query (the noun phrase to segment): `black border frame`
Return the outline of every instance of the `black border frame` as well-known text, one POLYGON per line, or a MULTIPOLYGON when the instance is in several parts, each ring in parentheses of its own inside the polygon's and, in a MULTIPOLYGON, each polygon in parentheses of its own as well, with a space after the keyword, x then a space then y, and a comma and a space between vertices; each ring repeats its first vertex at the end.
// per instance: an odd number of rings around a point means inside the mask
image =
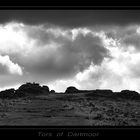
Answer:
MULTIPOLYGON (((123 138, 129 137, 133 138, 137 136, 139 137, 140 135, 140 126, 131 126, 127 127, 123 126, 93 126, 95 127, 87 126, 0 126, 0 136, 7 137, 17 137, 21 138, 25 137, 29 137, 34 138, 32 137, 43 138, 37 134, 41 131, 48 133, 52 132, 53 134, 53 138, 60 138, 60 137, 57 136, 57 133, 62 132, 64 133, 62 137, 70 138, 67 136, 68 131, 80 133, 81 132, 88 133, 95 132, 99 133, 99 136, 94 138, 120 138, 125 137, 123 138)), ((105 5, 99 6, 100 5, 93 6, 81 5, 77 6, 71 5, 64 6, 59 3, 61 5, 50 5, 46 6, 36 5, 38 3, 34 3, 36 4, 34 5, 27 6, 26 4, 20 5, 2 5, 0 6, 0 10, 60 10, 58 9, 63 10, 140 10, 140 6, 132 6, 134 5, 128 6, 130 5, 124 6, 118 6, 120 5, 114 6, 105 5)), ((71 138, 77 138, 79 137, 69 137, 71 138)), ((49 138, 47 135, 46 137, 42 137, 45 138, 49 138)), ((88 138, 92 138, 94 137, 85 137, 88 138)), ((40 2, 40 4, 44 4, 42 3, 40 2)))

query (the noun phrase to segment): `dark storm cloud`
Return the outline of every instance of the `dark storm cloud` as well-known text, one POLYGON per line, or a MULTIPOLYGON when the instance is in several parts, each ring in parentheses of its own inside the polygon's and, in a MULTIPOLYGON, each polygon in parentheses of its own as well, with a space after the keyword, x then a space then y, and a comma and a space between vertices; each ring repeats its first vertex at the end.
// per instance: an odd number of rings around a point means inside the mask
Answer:
POLYGON ((92 9, 94 10, 1 10, 0 13, 0 22, 2 23, 7 22, 12 20, 21 21, 27 24, 32 24, 37 25, 35 24, 49 23, 54 24, 65 27, 72 27, 83 26, 100 25, 111 24, 124 25, 129 24, 140 23, 139 14, 140 14, 140 10, 96 10, 92 9))
POLYGON ((139 24, 133 24, 135 25, 130 25, 122 27, 123 26, 118 26, 110 27, 110 29, 107 28, 109 27, 106 27, 103 29, 105 33, 105 35, 109 38, 115 39, 119 41, 118 42, 122 45, 120 46, 122 49, 126 49, 126 51, 129 47, 133 48, 132 47, 137 51, 140 51, 140 28, 139 24))
POLYGON ((122 46, 120 47, 126 49, 131 46, 132 47, 133 47, 137 50, 135 51, 140 51, 140 26, 137 24, 133 24, 135 25, 131 25, 123 27, 118 27, 115 29, 114 27, 115 31, 111 30, 110 31, 106 31, 106 33, 105 33, 109 39, 110 38, 111 38, 119 40, 119 42, 120 42, 122 46))
POLYGON ((71 39, 72 33, 66 29, 65 30, 53 25, 44 24, 41 26, 31 26, 29 25, 27 26, 23 29, 26 33, 30 39, 34 39, 36 42, 36 44, 39 48, 39 46, 43 46, 50 43, 52 41, 56 41, 54 42, 61 43, 67 41, 68 41, 66 37, 70 37, 68 38, 71 39), (64 34, 62 33, 67 32, 64 34))
POLYGON ((103 58, 108 56, 108 52, 106 48, 103 47, 102 39, 101 38, 97 36, 93 36, 93 35, 89 33, 90 34, 88 34, 85 36, 81 34, 77 37, 74 44, 75 48, 75 51, 77 48, 79 53, 81 51, 85 57, 85 59, 89 59, 89 61, 94 63, 94 64, 98 65, 103 61, 101 60, 105 59, 103 58))
POLYGON ((126 36, 128 37, 124 38, 123 43, 128 46, 130 45, 134 46, 138 49, 140 50, 140 36, 136 34, 132 34, 134 35, 126 36))
MULTIPOLYGON (((48 28, 42 28, 44 27, 36 28, 31 28, 29 31, 29 27, 27 27, 28 29, 27 34, 29 38, 35 40, 35 44, 34 45, 36 46, 34 52, 37 49, 41 50, 45 49, 37 55, 39 56, 34 56, 33 54, 24 59, 24 61, 18 63, 24 67, 25 67, 25 71, 27 71, 30 73, 34 73, 37 75, 46 75, 46 77, 50 77, 48 76, 51 75, 51 77, 59 77, 59 78, 72 76, 79 71, 82 71, 88 67, 91 63, 92 62, 96 65, 101 65, 99 64, 103 61, 104 57, 109 57, 108 51, 107 50, 103 45, 102 40, 100 37, 96 36, 91 33, 88 33, 85 35, 79 31, 78 34, 74 40, 72 40, 72 31, 59 29, 59 30, 55 29, 55 28, 50 31, 47 31, 48 28), (53 45, 49 47, 50 43, 56 43, 54 44, 53 45), (64 31, 66 33, 63 35, 64 31), (30 61, 27 60, 29 59, 30 61)), ((27 30, 26 28, 25 31, 27 30)))
POLYGON ((136 50, 136 51, 140 51, 140 37, 139 26, 138 26, 128 31, 127 29, 125 32, 124 32, 122 37, 121 38, 121 42, 124 46, 125 44, 125 47, 133 46, 136 50))

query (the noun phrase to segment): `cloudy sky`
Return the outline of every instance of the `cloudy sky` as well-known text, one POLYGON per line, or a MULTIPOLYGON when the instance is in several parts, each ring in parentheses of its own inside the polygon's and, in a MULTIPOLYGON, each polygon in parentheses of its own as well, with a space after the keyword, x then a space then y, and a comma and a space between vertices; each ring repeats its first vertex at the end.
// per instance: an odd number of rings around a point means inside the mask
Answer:
POLYGON ((140 92, 140 11, 136 10, 10 10, 1 10, 0 13, 0 90, 12 87, 17 87, 26 82, 38 82, 47 85, 52 89, 59 91, 64 91, 69 86, 75 86, 80 89, 111 89, 115 91, 119 91, 125 89, 135 90, 140 92))

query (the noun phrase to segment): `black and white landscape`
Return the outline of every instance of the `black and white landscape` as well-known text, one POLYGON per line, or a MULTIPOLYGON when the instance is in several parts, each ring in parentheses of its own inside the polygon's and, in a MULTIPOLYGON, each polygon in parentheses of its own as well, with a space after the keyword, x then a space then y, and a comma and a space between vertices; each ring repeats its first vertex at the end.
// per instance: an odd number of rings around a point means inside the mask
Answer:
POLYGON ((0 126, 19 125, 27 125, 64 126, 68 125, 79 126, 140 126, 140 17, 140 10, 0 10, 0 97, 0 126))

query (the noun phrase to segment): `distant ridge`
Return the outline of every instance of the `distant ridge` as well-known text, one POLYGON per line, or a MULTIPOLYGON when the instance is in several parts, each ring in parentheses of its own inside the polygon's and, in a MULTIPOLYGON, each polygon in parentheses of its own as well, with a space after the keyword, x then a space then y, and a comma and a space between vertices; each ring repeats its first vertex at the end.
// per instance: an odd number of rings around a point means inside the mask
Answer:
MULTIPOLYGON (((13 88, 4 90, 0 92, 0 98, 2 99, 6 99, 17 98, 30 96, 47 95, 52 94, 56 94, 58 93, 53 90, 50 91, 48 86, 45 85, 41 86, 37 83, 33 82, 33 83, 28 82, 24 84, 23 84, 16 90, 13 88)), ((88 93, 85 95, 91 98, 96 96, 101 97, 105 97, 117 99, 118 98, 127 99, 136 100, 140 100, 140 94, 138 92, 129 90, 123 90, 120 92, 113 92, 112 90, 106 89, 87 90, 80 90, 75 87, 71 86, 66 89, 66 91, 62 94, 73 94, 88 93)))

